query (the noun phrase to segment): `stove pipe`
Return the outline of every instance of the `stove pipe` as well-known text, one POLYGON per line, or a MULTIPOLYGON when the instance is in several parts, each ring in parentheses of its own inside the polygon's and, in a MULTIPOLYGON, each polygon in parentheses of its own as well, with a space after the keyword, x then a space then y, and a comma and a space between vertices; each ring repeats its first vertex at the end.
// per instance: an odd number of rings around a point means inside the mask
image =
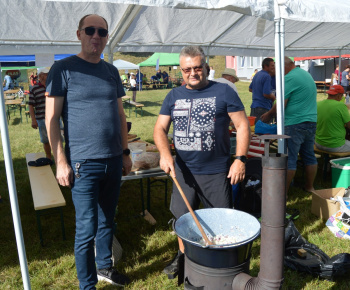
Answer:
POLYGON ((278 135, 264 135, 260 137, 265 140, 265 152, 262 158, 262 202, 261 237, 260 260, 260 271, 257 277, 252 277, 244 272, 236 275, 232 283, 232 289, 237 290, 250 290, 257 289, 262 290, 281 289, 283 281, 284 244, 286 192, 287 155, 281 154, 269 154, 269 139, 275 139, 288 138, 288 136, 278 135))

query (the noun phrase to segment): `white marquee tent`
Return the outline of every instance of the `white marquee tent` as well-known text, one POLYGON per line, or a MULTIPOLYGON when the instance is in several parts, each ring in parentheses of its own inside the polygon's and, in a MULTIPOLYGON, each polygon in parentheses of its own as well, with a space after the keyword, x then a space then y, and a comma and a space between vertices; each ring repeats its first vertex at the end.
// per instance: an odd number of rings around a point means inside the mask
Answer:
POLYGON ((135 69, 139 69, 139 66, 130 62, 119 59, 114 61, 113 60, 113 65, 119 69, 117 70, 124 70, 135 69))
MULTIPOLYGON (((349 53, 350 43, 348 36, 350 29, 350 2, 346 0, 331 1, 325 0, 189 0, 95 0, 88 1, 78 0, 65 1, 55 0, 46 1, 42 0, 24 1, 20 0, 1 0, 0 21, 0 55, 15 55, 45 53, 70 53, 75 54, 80 51, 80 44, 76 37, 76 29, 78 21, 84 15, 94 13, 104 16, 109 24, 109 38, 105 51, 109 56, 109 61, 112 62, 111 54, 116 51, 147 52, 179 52, 186 44, 197 44, 202 46, 208 55, 276 56, 277 101, 279 116, 278 134, 283 133, 283 66, 281 61, 284 55, 295 56, 337 55, 349 53)), ((24 287, 30 290, 30 284, 20 220, 4 103, 3 93, 1 89, 0 115, 1 134, 15 230, 24 287)))

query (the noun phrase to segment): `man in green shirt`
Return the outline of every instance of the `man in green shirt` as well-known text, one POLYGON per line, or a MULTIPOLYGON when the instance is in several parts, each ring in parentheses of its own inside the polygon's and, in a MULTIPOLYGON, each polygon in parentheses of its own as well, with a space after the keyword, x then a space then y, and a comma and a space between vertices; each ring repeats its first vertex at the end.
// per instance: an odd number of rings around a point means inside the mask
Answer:
MULTIPOLYGON (((304 190, 311 192, 314 190, 313 184, 317 171, 317 160, 314 153, 314 146, 316 129, 317 115, 317 92, 315 83, 312 77, 307 71, 295 66, 294 62, 289 57, 285 57, 285 93, 284 97, 285 101, 285 134, 292 138, 287 139, 288 157, 287 186, 287 192, 296 172, 298 154, 300 154, 305 167, 305 183, 304 190)), ((274 105, 271 110, 260 117, 263 122, 270 119, 276 115, 276 105, 274 105)))
POLYGON ((350 116, 348 108, 343 102, 340 102, 344 93, 344 88, 340 85, 334 85, 327 91, 328 97, 327 99, 317 103, 318 119, 317 117, 316 143, 316 147, 322 150, 332 152, 350 152, 350 141, 345 140, 346 130, 345 126, 350 129, 350 116))

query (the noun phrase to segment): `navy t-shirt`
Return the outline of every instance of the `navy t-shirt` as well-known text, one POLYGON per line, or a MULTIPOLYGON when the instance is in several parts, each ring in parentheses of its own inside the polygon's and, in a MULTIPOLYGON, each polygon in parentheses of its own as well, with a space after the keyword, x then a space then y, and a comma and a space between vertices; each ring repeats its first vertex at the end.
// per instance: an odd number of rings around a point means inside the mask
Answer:
POLYGON ((271 94, 272 89, 271 84, 271 77, 267 71, 263 70, 262 70, 255 74, 255 75, 249 87, 252 91, 252 97, 253 101, 251 107, 251 108, 255 108, 259 107, 264 108, 270 110, 272 107, 273 101, 264 97, 263 94, 271 94))
POLYGON ((244 107, 240 99, 237 94, 232 88, 225 84, 210 81, 208 85, 204 88, 199 90, 192 90, 188 89, 184 86, 178 87, 169 92, 164 101, 159 114, 171 116, 173 124, 173 136, 176 152, 176 163, 181 168, 189 168, 193 174, 212 174, 228 172, 230 165, 230 143, 228 126, 230 122, 229 112, 243 111, 244 107))
POLYGON ((117 99, 125 95, 119 74, 117 68, 110 64, 102 60, 96 64, 88 62, 76 56, 72 56, 57 62, 51 67, 46 83, 46 90, 50 96, 64 97, 64 101, 62 113, 66 146, 66 155, 69 160, 82 159, 94 159, 115 157, 122 154, 121 133, 117 99))

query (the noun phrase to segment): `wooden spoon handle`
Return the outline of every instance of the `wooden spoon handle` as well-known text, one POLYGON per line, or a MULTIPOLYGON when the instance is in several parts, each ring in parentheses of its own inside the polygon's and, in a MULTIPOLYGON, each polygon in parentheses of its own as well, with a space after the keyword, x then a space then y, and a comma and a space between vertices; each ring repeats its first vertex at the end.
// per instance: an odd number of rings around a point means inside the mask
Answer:
POLYGON ((201 233, 203 238, 206 242, 207 244, 212 245, 214 244, 208 239, 208 238, 198 220, 184 193, 182 190, 180 185, 177 180, 172 171, 171 170, 170 174, 173 180, 181 195, 188 209, 196 224, 201 233))

